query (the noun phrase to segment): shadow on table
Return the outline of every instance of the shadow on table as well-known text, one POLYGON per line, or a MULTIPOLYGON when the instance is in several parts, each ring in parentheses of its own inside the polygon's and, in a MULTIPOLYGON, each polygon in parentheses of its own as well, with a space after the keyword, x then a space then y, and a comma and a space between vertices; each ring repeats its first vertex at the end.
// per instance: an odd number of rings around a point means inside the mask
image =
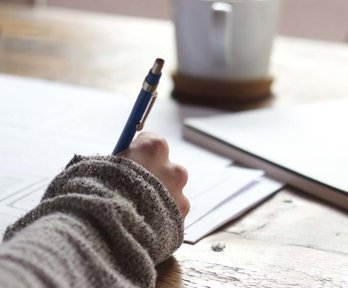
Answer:
POLYGON ((182 271, 180 265, 176 259, 173 256, 156 266, 156 268, 158 275, 156 283, 156 287, 164 288, 167 287, 173 287, 173 288, 177 287, 181 287, 183 286, 182 281, 182 271))

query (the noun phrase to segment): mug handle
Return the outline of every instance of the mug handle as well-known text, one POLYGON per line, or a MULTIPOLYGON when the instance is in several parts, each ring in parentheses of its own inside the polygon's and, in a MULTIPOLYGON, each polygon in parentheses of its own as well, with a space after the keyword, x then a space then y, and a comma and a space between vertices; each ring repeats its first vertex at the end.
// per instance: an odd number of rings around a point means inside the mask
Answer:
POLYGON ((233 9, 231 4, 223 2, 215 2, 211 4, 212 14, 212 19, 213 21, 212 25, 211 42, 211 46, 215 63, 222 64, 226 62, 227 51, 229 46, 228 41, 227 35, 230 29, 228 21, 228 17, 232 16, 233 9))

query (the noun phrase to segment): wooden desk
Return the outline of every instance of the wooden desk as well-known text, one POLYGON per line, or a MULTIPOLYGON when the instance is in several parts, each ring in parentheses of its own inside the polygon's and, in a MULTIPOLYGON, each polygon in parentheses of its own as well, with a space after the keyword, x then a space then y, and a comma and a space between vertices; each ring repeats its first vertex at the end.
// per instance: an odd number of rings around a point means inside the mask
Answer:
MULTIPOLYGON (((158 287, 348 287, 348 218, 346 213, 292 189, 286 188, 269 200, 238 220, 228 224, 224 228, 193 246, 183 245, 172 258, 158 266, 158 287), (222 252, 212 252, 211 245, 219 241, 225 243, 226 247, 222 252)), ((175 58, 173 28, 169 22, 81 13, 64 10, 40 10, 22 7, 0 5, 0 72, 41 78, 95 87, 133 97, 137 94, 140 82, 155 57, 161 56, 167 60, 166 71, 158 92, 169 97, 172 86, 170 74, 175 68, 175 58)), ((250 107, 288 105, 327 98, 348 97, 348 47, 343 45, 283 38, 278 38, 275 45, 272 70, 276 78, 274 87, 275 97, 264 103, 259 103, 250 107)))

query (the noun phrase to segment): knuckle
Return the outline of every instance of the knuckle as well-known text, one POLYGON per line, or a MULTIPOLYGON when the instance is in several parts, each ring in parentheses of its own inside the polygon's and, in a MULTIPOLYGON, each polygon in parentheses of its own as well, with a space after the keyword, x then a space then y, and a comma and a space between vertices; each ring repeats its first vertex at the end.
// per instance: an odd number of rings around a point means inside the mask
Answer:
POLYGON ((167 142, 164 138, 158 137, 154 137, 156 138, 152 138, 148 139, 148 141, 143 142, 143 147, 142 147, 145 151, 151 155, 155 156, 158 155, 167 155, 169 154, 169 150, 167 142))
POLYGON ((166 151, 170 150, 168 148, 168 144, 165 138, 159 137, 157 137, 152 139, 152 145, 157 149, 161 151, 166 151))
POLYGON ((190 207, 190 203, 188 199, 184 196, 183 195, 183 199, 180 204, 180 209, 181 213, 185 216, 189 213, 190 207))
POLYGON ((160 155, 162 155, 166 157, 168 157, 169 151, 169 149, 167 141, 163 138, 153 138, 151 141, 152 148, 154 152, 160 155))
POLYGON ((188 180, 188 173, 187 169, 180 165, 176 164, 174 164, 173 169, 175 178, 177 183, 181 186, 185 186, 188 180))

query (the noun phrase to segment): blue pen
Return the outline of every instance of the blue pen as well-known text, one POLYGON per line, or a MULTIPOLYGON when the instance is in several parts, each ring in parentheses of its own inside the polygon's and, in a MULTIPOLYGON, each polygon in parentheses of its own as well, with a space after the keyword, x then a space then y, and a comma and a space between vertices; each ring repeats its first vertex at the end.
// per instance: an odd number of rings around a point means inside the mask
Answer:
POLYGON ((160 79, 161 75, 161 71, 163 67, 164 63, 164 59, 157 58, 152 68, 149 72, 145 79, 141 90, 134 105, 127 121, 119 139, 112 153, 114 155, 128 148, 134 137, 136 131, 140 131, 143 127, 146 119, 152 107, 157 96, 156 89, 160 79))

